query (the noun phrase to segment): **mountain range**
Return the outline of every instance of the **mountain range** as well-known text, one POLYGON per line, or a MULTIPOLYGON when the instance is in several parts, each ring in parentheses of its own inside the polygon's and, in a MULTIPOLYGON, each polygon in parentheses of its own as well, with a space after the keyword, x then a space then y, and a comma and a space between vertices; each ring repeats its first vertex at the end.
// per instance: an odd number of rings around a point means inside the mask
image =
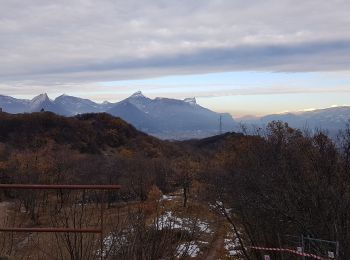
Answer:
POLYGON ((221 131, 232 131, 237 125, 229 113, 217 113, 208 109, 198 105, 195 98, 187 98, 183 100, 164 98, 149 99, 139 91, 129 97, 119 102, 113 103, 107 102, 97 103, 90 100, 66 95, 62 95, 53 100, 50 99, 47 94, 41 94, 35 97, 31 100, 23 99, 17 99, 12 97, 0 95, 0 106, 4 112, 11 113, 25 113, 38 112, 42 110, 53 112, 60 115, 69 116, 88 113, 99 113, 104 112, 121 118, 133 125, 138 129, 152 135, 165 139, 180 139, 204 137, 217 134, 220 128, 220 117, 221 119, 221 131))
MULTIPOLYGON (((180 139, 201 138, 214 135, 220 133, 220 117, 221 119, 221 131, 224 132, 238 130, 239 122, 235 120, 227 113, 218 113, 198 105, 195 98, 186 98, 182 100, 158 97, 154 99, 148 98, 139 91, 129 97, 119 102, 111 103, 106 101, 102 103, 97 103, 90 100, 67 95, 62 95, 53 100, 49 98, 47 94, 41 94, 30 100, 26 99, 18 99, 8 96, 0 95, 0 106, 4 112, 16 114, 19 113, 25 113, 38 112, 42 110, 54 112, 59 115, 72 116, 79 114, 92 113, 100 113, 104 112, 123 119, 140 130, 147 133, 163 139, 180 139)), ((333 135, 345 127, 346 123, 350 120, 350 106, 341 106, 309 111, 266 115, 260 118, 250 117, 241 118, 241 123, 249 126, 253 125, 261 127, 272 121, 283 121, 288 123, 292 127, 302 129, 326 129, 333 135)))
POLYGON ((272 121, 281 121, 286 122, 292 127, 302 129, 306 129, 313 130, 318 129, 327 130, 330 134, 334 136, 340 129, 344 129, 346 125, 350 119, 350 106, 340 106, 336 107, 333 107, 321 109, 315 109, 315 110, 290 113, 274 114, 264 116, 260 118, 250 118, 242 119, 241 122, 248 125, 256 125, 258 126, 265 125, 272 121))

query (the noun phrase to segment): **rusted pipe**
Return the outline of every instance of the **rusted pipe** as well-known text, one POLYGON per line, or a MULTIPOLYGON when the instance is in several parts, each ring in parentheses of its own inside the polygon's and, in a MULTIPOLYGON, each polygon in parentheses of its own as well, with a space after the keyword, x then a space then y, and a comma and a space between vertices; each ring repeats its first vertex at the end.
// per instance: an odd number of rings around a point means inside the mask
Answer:
POLYGON ((0 189, 60 189, 81 190, 87 189, 92 190, 116 190, 121 188, 121 185, 76 185, 56 184, 47 185, 45 184, 0 184, 0 189))
POLYGON ((83 229, 65 228, 0 228, 0 232, 19 232, 38 233, 102 233, 102 230, 100 229, 83 229))

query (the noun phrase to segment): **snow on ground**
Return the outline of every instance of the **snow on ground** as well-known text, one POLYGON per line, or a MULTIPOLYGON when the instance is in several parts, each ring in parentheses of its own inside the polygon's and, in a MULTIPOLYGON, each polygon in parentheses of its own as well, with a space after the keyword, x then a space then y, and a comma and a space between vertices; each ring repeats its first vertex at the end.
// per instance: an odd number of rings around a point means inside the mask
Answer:
POLYGON ((240 247, 238 238, 236 238, 234 234, 230 232, 229 232, 224 240, 224 246, 227 251, 229 256, 236 256, 240 255, 240 252, 239 247, 240 247))
POLYGON ((210 228, 208 223, 203 221, 198 220, 196 224, 196 225, 200 230, 202 232, 208 233, 212 233, 212 230, 210 228))
POLYGON ((162 201, 171 201, 177 198, 177 196, 173 195, 162 195, 161 200, 162 201))
MULTIPOLYGON (((111 252, 115 252, 119 250, 121 248, 128 243, 128 240, 126 235, 122 233, 120 234, 115 234, 111 233, 104 237, 103 242, 104 247, 103 249, 102 256, 106 256, 111 252)), ((100 251, 102 250, 98 250, 97 253, 98 256, 100 256, 100 251)))
POLYGON ((189 242, 187 242, 180 244, 177 248, 177 257, 179 258, 187 255, 191 257, 197 257, 200 252, 200 249, 197 243, 193 241, 189 242))
POLYGON ((232 210, 232 208, 225 208, 223 202, 219 201, 216 201, 215 204, 210 204, 209 202, 209 207, 215 210, 218 210, 222 212, 223 213, 222 211, 224 211, 227 213, 225 214, 230 214, 232 210))
POLYGON ((209 226, 207 222, 196 219, 185 218, 181 218, 174 216, 173 212, 169 211, 168 211, 158 218, 157 225, 157 230, 161 230, 165 228, 175 229, 179 229, 189 231, 196 229, 202 232, 208 233, 212 233, 212 231, 209 226))
POLYGON ((13 203, 7 202, 3 201, 5 202, 0 202, 0 224, 4 224, 4 223, 6 220, 8 216, 8 212, 10 207, 12 204, 13 203))

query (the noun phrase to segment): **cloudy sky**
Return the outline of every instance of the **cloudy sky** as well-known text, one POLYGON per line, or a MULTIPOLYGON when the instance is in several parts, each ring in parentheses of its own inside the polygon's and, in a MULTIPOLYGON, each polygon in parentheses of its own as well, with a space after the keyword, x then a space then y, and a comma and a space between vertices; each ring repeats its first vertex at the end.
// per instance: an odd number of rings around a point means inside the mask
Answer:
POLYGON ((58 0, 54 1, 40 0, 0 0, 0 94, 29 98, 46 91, 51 98, 64 93, 100 101, 106 100, 113 101, 119 100, 140 89, 150 97, 161 96, 179 98, 196 95, 200 104, 217 111, 231 112, 234 116, 266 114, 276 112, 291 111, 350 104, 350 0, 320 0, 190 0, 58 0))

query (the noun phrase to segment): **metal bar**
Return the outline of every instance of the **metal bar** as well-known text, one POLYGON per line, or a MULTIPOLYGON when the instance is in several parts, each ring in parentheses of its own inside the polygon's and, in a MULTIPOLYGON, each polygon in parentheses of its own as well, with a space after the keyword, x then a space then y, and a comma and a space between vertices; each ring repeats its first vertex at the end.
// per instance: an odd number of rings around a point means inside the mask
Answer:
POLYGON ((0 189, 60 189, 81 190, 85 189, 94 190, 116 190, 121 188, 121 185, 76 185, 56 184, 49 185, 35 184, 0 184, 0 189))
POLYGON ((332 241, 320 239, 318 239, 307 237, 308 238, 304 238, 312 241, 324 242, 322 243, 336 244, 337 242, 336 241, 332 241))
POLYGON ((250 246, 249 248, 253 249, 254 250, 272 251, 279 252, 277 251, 282 251, 284 252, 293 254, 301 256, 306 256, 309 258, 311 258, 319 260, 329 260, 329 258, 325 258, 320 256, 318 256, 314 254, 306 253, 302 253, 292 249, 284 248, 266 248, 262 247, 250 246))
MULTIPOLYGON (((101 231, 100 236, 100 243, 101 251, 101 255, 100 259, 103 260, 104 244, 104 236, 103 232, 104 226, 104 220, 103 222, 104 216, 104 206, 103 202, 104 200, 104 196, 102 197, 100 216, 101 225, 100 227, 101 231)), ((105 195, 105 193, 102 194, 105 195)))
MULTIPOLYGON (((121 185, 71 185, 55 184, 51 185, 33 184, 0 184, 0 189, 30 189, 28 190, 37 189, 41 190, 46 189, 59 189, 80 190, 84 190, 88 189, 93 190, 116 190, 121 188, 121 185)), ((85 229, 63 228, 50 228, 52 227, 46 228, 0 228, 0 232, 17 232, 40 233, 96 233, 100 234, 101 244, 101 259, 103 259, 103 220, 104 214, 103 201, 102 199, 101 210, 101 225, 100 229, 85 229)))
MULTIPOLYGON (((277 235, 278 239, 279 247, 282 248, 282 243, 281 242, 280 235, 278 232, 277 235)), ((282 260, 284 260, 283 254, 282 250, 280 253, 281 259, 282 260)))
POLYGON ((340 258, 339 257, 339 243, 337 240, 336 245, 336 259, 340 258))
POLYGON ((83 229, 65 228, 0 228, 0 232, 25 232, 32 233, 30 232, 37 233, 100 233, 98 234, 102 233, 102 230, 100 229, 83 229))
MULTIPOLYGON (((304 236, 302 233, 301 237, 302 251, 302 253, 305 253, 305 245, 304 236)), ((302 260, 305 260, 305 255, 303 255, 302 258, 302 260)))

